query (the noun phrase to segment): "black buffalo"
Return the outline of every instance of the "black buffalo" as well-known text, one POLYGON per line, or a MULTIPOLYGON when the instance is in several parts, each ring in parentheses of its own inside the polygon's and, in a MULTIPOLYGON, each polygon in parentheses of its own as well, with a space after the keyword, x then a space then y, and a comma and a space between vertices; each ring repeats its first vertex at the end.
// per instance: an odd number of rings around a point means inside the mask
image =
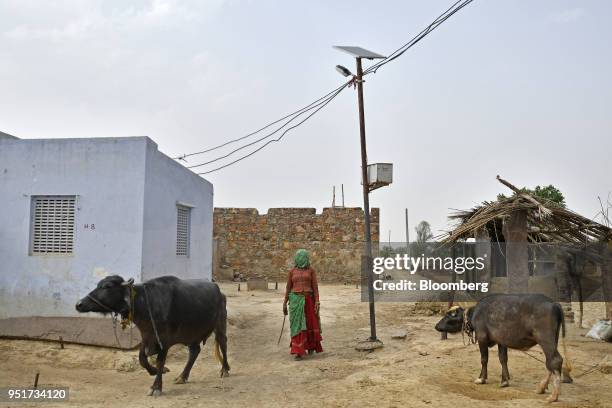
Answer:
POLYGON ((176 344, 183 344, 189 346, 189 357, 183 372, 176 378, 175 383, 187 383, 190 371, 201 349, 200 342, 203 346, 210 335, 215 332, 215 355, 222 365, 221 377, 228 375, 230 368, 227 360, 226 311, 226 299, 216 284, 201 280, 182 280, 173 276, 166 276, 152 279, 141 284, 133 284, 133 279, 126 281, 120 276, 115 275, 106 277, 99 282, 96 288, 76 304, 76 311, 81 312, 117 313, 124 319, 131 318, 140 331, 142 338, 139 355, 140 364, 151 375, 156 376, 149 395, 158 396, 162 390, 162 374, 167 371, 164 367, 167 354, 170 347, 176 344), (150 365, 146 357, 157 354, 156 367, 150 365), (218 352, 221 348, 222 358, 218 352))
POLYGON ((549 401, 557 401, 562 372, 564 382, 571 382, 569 365, 563 367, 563 359, 557 349, 560 331, 565 338, 565 326, 563 310, 559 304, 542 295, 511 295, 499 294, 489 296, 481 300, 477 305, 466 310, 459 307, 451 309, 435 326, 436 330, 443 332, 457 333, 463 331, 476 340, 480 348, 482 369, 479 378, 474 381, 478 384, 486 384, 487 378, 488 348, 498 345, 498 353, 502 368, 501 387, 508 386, 510 377, 507 364, 508 356, 508 348, 526 350, 537 344, 541 346, 545 356, 545 362, 548 373, 545 379, 538 384, 537 393, 544 393, 552 375, 554 375, 553 388, 549 401))

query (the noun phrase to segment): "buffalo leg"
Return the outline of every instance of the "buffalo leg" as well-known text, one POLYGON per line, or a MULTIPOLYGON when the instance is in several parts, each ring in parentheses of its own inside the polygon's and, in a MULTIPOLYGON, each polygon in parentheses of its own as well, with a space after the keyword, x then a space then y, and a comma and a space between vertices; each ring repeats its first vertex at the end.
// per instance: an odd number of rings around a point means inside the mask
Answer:
POLYGON ((166 358, 167 354, 167 349, 162 349, 157 355, 157 359, 156 363, 157 373, 149 395, 157 397, 157 396, 161 395, 162 391, 162 376, 166 358))
MULTIPOLYGON (((215 347, 220 347, 222 356, 222 368, 220 373, 220 377, 229 376, 230 367, 228 363, 227 354, 227 346, 226 323, 226 314, 224 310, 217 323, 217 327, 215 329, 215 347)), ((218 357, 218 350, 216 350, 217 355, 218 357)))
POLYGON ((548 371, 547 376, 540 382, 538 386, 537 385, 536 393, 540 394, 544 394, 546 390, 548 387, 549 382, 552 375, 552 372, 548 371))
POLYGON ((509 386, 509 381, 510 377, 508 367, 508 348, 499 344, 498 347, 498 352, 499 358, 502 368, 502 375, 500 387, 505 387, 509 386))
MULTIPOLYGON (((142 367, 152 376, 156 375, 157 374, 157 370, 155 367, 151 366, 149 362, 143 346, 141 345, 139 353, 139 362, 142 367)), ((163 373, 169 372, 169 369, 166 367, 163 368, 163 373)))
POLYGON ((175 384, 185 384, 188 380, 189 375, 195 361, 200 352, 201 348, 199 344, 196 343, 189 346, 189 355, 187 363, 183 371, 175 380, 175 384))
POLYGON ((558 397, 560 392, 561 374, 562 362, 562 358, 560 354, 555 350, 555 352, 552 358, 552 364, 553 368, 552 372, 554 377, 553 382, 553 389, 551 395, 548 400, 550 402, 554 402, 558 401, 558 397))
POLYGON ((546 367, 552 374, 553 378, 553 390, 550 397, 548 399, 549 402, 553 402, 557 401, 560 391, 561 375, 563 360, 554 344, 546 344, 541 344, 542 348, 544 351, 546 359, 546 367))
POLYGON ((487 374, 488 354, 489 350, 488 349, 487 343, 483 341, 483 342, 479 341, 479 347, 481 355, 481 367, 482 365, 480 376, 473 383, 480 384, 485 384, 487 380, 487 374))
POLYGON ((144 350, 144 346, 141 345, 139 353, 139 361, 141 366, 152 376, 157 374, 157 370, 155 367, 151 366, 144 350))

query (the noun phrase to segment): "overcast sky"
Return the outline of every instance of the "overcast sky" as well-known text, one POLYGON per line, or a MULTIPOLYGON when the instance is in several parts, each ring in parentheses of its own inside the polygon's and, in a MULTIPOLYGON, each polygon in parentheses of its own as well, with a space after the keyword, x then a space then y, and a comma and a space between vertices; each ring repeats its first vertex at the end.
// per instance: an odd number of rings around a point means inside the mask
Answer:
MULTIPOLYGON (((245 134, 316 99, 344 81, 333 67, 339 63, 354 71, 354 60, 330 47, 335 44, 359 45, 385 55, 402 45, 451 4, 450 0, 420 1, 141 1, 58 1, 0 0, 0 130, 24 138, 149 136, 170 156, 196 151, 245 134)), ((425 218, 437 232, 448 227, 449 208, 468 208, 508 190, 494 179, 497 174, 520 186, 554 184, 564 192, 569 207, 591 218, 598 210, 597 196, 612 191, 612 102, 611 1, 492 1, 476 0, 403 56, 366 78, 365 101, 369 161, 394 163, 394 184, 371 194, 371 205, 381 208, 381 232, 385 240, 390 229, 394 241, 404 240, 403 208, 409 207, 412 225, 425 218)), ((270 207, 322 207, 331 205, 333 185, 344 183, 347 206, 361 206, 359 139, 356 92, 348 89, 310 121, 246 161, 206 177, 215 187, 215 206, 256 207, 263 213, 270 207)), ((190 159, 191 165, 212 158, 214 154, 190 159)))

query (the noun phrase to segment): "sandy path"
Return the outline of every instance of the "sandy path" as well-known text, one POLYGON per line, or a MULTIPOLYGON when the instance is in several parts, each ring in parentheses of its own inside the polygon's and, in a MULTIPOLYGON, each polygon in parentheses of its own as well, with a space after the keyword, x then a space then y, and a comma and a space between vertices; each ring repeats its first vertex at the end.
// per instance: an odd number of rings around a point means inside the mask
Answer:
MULTIPOLYGON (((359 289, 340 285, 322 285, 321 290, 324 353, 300 362, 293 361, 288 352, 288 329, 280 346, 276 344, 282 321, 280 292, 237 292, 236 284, 222 284, 230 312, 229 349, 231 377, 219 379, 219 365, 212 356, 210 343, 204 348, 194 367, 188 385, 175 385, 172 380, 182 369, 187 355, 185 347, 173 347, 167 364, 171 372, 164 376, 164 395, 158 399, 145 396, 153 380, 137 365, 137 353, 71 345, 62 350, 54 343, 0 340, 0 386, 31 384, 35 371, 41 372, 41 384, 56 384, 70 387, 70 402, 43 406, 108 407, 217 407, 240 406, 273 407, 306 406, 313 400, 318 406, 355 407, 370 405, 378 407, 501 407, 546 406, 545 397, 534 393, 536 382, 543 377, 545 370, 542 364, 519 352, 510 351, 511 387, 498 388, 500 369, 495 348, 490 354, 489 370, 490 384, 477 386, 471 382, 479 373, 479 354, 476 346, 464 346, 460 335, 441 341, 432 326, 439 318, 416 312, 413 304, 397 303, 381 303, 376 306, 379 337, 386 343, 384 348, 371 353, 357 352, 353 347, 356 341, 369 335, 367 304, 361 303, 359 289), (406 340, 392 340, 389 335, 397 329, 405 329, 408 333, 406 340)), ((561 401, 555 407, 612 407, 612 375, 596 371, 562 387, 561 401)), ((612 345, 594 341, 579 336, 585 332, 570 325, 568 346, 578 374, 612 353, 612 345)), ((539 348, 532 353, 541 358, 539 348)))

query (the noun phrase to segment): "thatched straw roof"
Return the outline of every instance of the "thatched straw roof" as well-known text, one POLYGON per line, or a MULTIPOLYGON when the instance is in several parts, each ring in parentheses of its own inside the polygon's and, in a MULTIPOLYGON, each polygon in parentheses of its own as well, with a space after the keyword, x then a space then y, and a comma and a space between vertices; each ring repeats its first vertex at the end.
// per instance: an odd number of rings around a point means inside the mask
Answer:
POLYGON ((512 196, 494 201, 487 201, 469 210, 457 211, 448 216, 452 220, 458 221, 456 227, 445 235, 441 237, 443 242, 452 242, 462 239, 474 237, 479 230, 492 226, 501 232, 497 226, 514 211, 521 210, 527 210, 528 237, 529 242, 542 242, 576 244, 582 244, 600 242, 606 242, 612 239, 612 229, 580 215, 551 201, 524 192, 497 176, 498 180, 515 192, 512 196))

